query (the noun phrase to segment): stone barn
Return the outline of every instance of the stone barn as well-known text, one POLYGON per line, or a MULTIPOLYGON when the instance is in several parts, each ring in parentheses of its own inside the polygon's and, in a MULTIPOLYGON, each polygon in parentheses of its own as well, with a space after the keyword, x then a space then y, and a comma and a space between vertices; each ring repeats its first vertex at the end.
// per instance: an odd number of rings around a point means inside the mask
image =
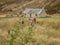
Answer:
POLYGON ((45 8, 40 9, 36 9, 30 8, 26 8, 23 12, 23 16, 26 17, 30 17, 34 18, 39 17, 45 17, 47 15, 44 9, 45 8))

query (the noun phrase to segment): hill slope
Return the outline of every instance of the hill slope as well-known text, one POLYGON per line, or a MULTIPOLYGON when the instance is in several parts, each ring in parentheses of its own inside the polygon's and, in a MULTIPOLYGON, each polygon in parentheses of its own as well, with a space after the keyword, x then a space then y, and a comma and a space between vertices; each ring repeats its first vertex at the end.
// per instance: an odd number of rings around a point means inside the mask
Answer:
POLYGON ((0 12, 14 12, 12 11, 17 12, 18 12, 27 7, 36 8, 40 8, 44 6, 44 4, 45 6, 46 4, 45 9, 48 14, 60 13, 60 1, 58 0, 17 0, 19 1, 15 0, 0 0, 0 9, 1 11, 0 12), (30 3, 31 2, 33 3, 30 3), (24 5, 24 6, 23 7, 23 5, 24 5), (20 9, 20 7, 21 7, 21 8, 20 9))

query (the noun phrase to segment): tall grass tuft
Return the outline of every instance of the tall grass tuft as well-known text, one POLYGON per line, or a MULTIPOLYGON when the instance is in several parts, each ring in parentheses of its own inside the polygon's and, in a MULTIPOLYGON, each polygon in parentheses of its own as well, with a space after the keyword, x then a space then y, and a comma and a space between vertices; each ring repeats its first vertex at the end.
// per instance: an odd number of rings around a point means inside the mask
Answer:
POLYGON ((25 36, 25 42, 27 43, 31 41, 32 37, 32 27, 33 26, 29 27, 27 34, 25 36))
POLYGON ((14 44, 14 39, 16 39, 18 35, 19 31, 19 25, 16 25, 16 27, 10 34, 11 39, 10 40, 10 45, 14 45, 13 42, 14 44))
POLYGON ((21 37, 20 45, 24 45, 30 42, 32 38, 32 27, 29 27, 27 33, 21 37))

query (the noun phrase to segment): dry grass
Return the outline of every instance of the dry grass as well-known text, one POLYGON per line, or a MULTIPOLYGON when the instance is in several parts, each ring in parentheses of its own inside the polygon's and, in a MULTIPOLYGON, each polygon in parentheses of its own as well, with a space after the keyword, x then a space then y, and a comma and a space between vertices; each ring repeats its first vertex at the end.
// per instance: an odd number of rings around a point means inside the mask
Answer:
POLYGON ((37 20, 36 24, 33 25, 35 26, 31 26, 30 24, 32 20, 33 19, 25 18, 21 18, 23 17, 19 18, 21 17, 17 18, 19 17, 15 18, 12 18, 0 19, 0 44, 3 45, 60 45, 60 18, 37 18, 37 20), (24 24, 22 24, 22 21, 24 21, 24 24), (9 32, 10 30, 10 34, 9 32))

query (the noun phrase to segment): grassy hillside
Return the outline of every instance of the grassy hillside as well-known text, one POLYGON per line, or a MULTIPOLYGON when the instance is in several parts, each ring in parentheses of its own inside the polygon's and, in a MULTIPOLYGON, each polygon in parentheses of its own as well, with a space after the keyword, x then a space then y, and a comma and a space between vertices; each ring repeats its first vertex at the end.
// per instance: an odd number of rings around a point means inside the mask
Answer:
POLYGON ((9 1, 5 0, 0 0, 0 45, 60 45, 60 13, 59 15, 60 11, 60 6, 59 8, 60 4, 59 0, 54 0, 56 1, 52 0, 17 0, 19 1, 15 0, 7 0, 9 1), (21 15, 20 11, 24 11, 22 10, 27 7, 34 8, 40 8, 44 6, 46 4, 47 4, 45 8, 47 13, 49 14, 47 15, 52 14, 54 14, 50 17, 42 18, 35 18, 37 19, 30 18, 26 18, 19 16, 21 15))
POLYGON ((37 20, 32 22, 33 19, 32 18, 28 19, 30 18, 26 18, 18 17, 20 18, 16 17, 18 18, 10 18, 0 19, 0 44, 3 45, 60 45, 60 18, 37 18, 35 19, 37 20))
POLYGON ((60 13, 60 1, 58 0, 17 0, 19 1, 15 0, 0 0, 0 9, 1 11, 0 12, 4 12, 2 13, 7 12, 18 12, 16 13, 22 12, 20 11, 27 7, 30 8, 40 8, 44 6, 44 4, 45 6, 46 4, 45 9, 48 15, 49 14, 53 14, 56 13, 54 14, 60 13))
POLYGON ((47 4, 45 8, 47 13, 50 14, 59 14, 60 12, 60 0, 48 0, 47 4))

